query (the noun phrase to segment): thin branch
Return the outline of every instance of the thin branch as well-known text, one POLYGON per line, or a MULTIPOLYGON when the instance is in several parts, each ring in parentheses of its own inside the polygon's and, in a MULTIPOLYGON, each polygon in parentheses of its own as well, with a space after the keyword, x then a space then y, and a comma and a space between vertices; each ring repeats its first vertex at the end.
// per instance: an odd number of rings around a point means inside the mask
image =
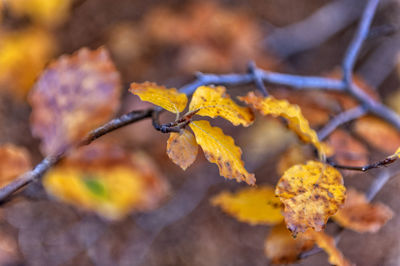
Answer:
POLYGON ((356 59, 360 51, 362 45, 364 41, 368 36, 369 29, 376 10, 380 0, 369 0, 363 12, 361 20, 353 39, 348 48, 345 56, 343 62, 343 80, 346 84, 350 85, 352 82, 352 74, 356 59))
POLYGON ((357 107, 347 110, 341 113, 336 116, 330 121, 318 132, 318 136, 320 140, 322 140, 329 136, 333 131, 341 125, 356 119, 366 114, 366 109, 362 106, 357 106, 357 107))
POLYGON ((365 172, 372 169, 379 168, 386 166, 393 163, 397 160, 398 156, 399 155, 396 154, 389 156, 382 160, 369 164, 362 166, 349 166, 338 164, 334 162, 331 160, 327 160, 327 163, 336 168, 348 170, 359 171, 365 172))
POLYGON ((268 96, 268 92, 265 86, 261 76, 260 74, 260 70, 257 68, 255 63, 253 62, 255 61, 251 61, 248 65, 248 72, 252 74, 253 76, 254 82, 257 87, 263 94, 266 98, 268 96))
MULTIPOLYGON (((65 157, 67 150, 57 155, 49 156, 45 158, 32 170, 22 175, 4 187, 0 189, 0 202, 4 201, 12 194, 21 188, 34 181, 38 179, 49 169, 65 157)), ((154 110, 148 109, 150 110, 138 111, 133 111, 129 113, 123 115, 110 121, 102 126, 90 132, 77 146, 83 146, 89 144, 98 138, 117 129, 133 123, 137 122, 146 118, 150 118, 154 110)))

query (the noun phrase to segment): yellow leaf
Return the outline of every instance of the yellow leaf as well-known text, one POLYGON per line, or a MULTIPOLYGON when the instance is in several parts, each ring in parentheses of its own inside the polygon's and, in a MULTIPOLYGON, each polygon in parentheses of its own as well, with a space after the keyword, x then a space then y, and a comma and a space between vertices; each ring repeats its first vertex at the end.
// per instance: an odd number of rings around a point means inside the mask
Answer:
POLYGON ((191 132, 187 130, 184 130, 180 133, 171 133, 169 138, 167 142, 167 153, 169 157, 174 163, 178 165, 185 171, 195 160, 197 156, 198 150, 198 145, 195 138, 191 132))
POLYGON ((275 117, 281 116, 287 119, 289 128, 297 134, 304 142, 313 144, 318 150, 322 154, 326 154, 327 147, 320 142, 316 133, 309 125, 308 121, 305 118, 301 112, 301 109, 296 105, 291 104, 285 100, 278 100, 271 96, 267 97, 258 96, 253 92, 249 92, 247 96, 243 97, 239 97, 240 99, 248 104, 251 104, 254 108, 258 110, 264 115, 271 115, 275 117))
POLYGON ((304 237, 300 234, 295 238, 293 238, 290 232, 286 227, 285 223, 280 223, 272 228, 265 242, 265 252, 266 256, 270 259, 273 264, 285 264, 294 263, 299 260, 299 255, 303 252, 311 249, 314 245, 314 241, 304 237))
POLYGON ((140 100, 150 102, 167 110, 173 113, 177 114, 181 112, 185 109, 188 100, 186 95, 184 93, 180 93, 174 88, 167 89, 166 87, 157 85, 157 84, 149 82, 145 82, 140 84, 136 83, 132 83, 129 90, 132 93, 140 97, 140 100))
POLYGON ((57 166, 52 168, 44 177, 43 184, 47 192, 57 199, 84 209, 93 211, 108 219, 113 220, 120 219, 134 211, 143 211, 155 208, 160 200, 164 197, 168 187, 158 172, 152 169, 149 163, 143 163, 143 158, 139 155, 125 153, 122 149, 112 145, 101 145, 98 143, 78 150, 73 153, 57 166))
POLYGON ((72 0, 4 0, 7 6, 11 13, 18 16, 29 16, 35 21, 47 26, 53 27, 65 21, 69 14, 69 9, 72 3, 72 0))
POLYGON ((5 32, 0 32, 0 84, 5 88, 9 88, 11 92, 20 97, 25 96, 42 70, 53 54, 55 49, 55 44, 53 39, 48 32, 35 28, 29 28, 25 30, 11 33, 5 32))
POLYGON ((192 97, 192 99, 189 107, 189 111, 193 111, 200 110, 195 114, 203 116, 208 116, 212 118, 219 116, 229 121, 236 126, 240 124, 247 127, 254 121, 254 116, 250 109, 250 108, 240 106, 235 103, 225 91, 225 87, 221 86, 214 87, 206 86, 202 86, 197 88, 192 97))
POLYGON ((343 185, 343 180, 340 172, 331 166, 315 161, 310 161, 305 164, 297 164, 286 170, 276 186, 276 193, 280 198, 285 207, 283 212, 288 229, 295 235, 299 232, 305 232, 309 227, 319 231, 324 227, 329 217, 335 214, 344 202, 345 198, 345 188, 343 185))
POLYGON ((330 236, 321 231, 322 232, 317 232, 313 230, 309 230, 306 232, 304 237, 306 237, 310 238, 315 241, 317 245, 325 251, 329 256, 329 263, 333 265, 342 266, 348 266, 353 265, 347 260, 346 260, 341 252, 336 246, 335 240, 330 236))
POLYGON ((281 213, 282 205, 279 199, 275 196, 274 189, 270 186, 263 185, 256 188, 246 188, 242 189, 236 193, 233 193, 225 191, 213 197, 211 200, 212 205, 221 207, 223 211, 234 217, 239 221, 248 223, 252 225, 257 225, 261 224, 268 225, 277 224, 283 221, 283 217, 281 213))
POLYGON ((189 125, 195 134, 196 140, 197 142, 202 148, 208 161, 218 164, 220 175, 230 179, 235 179, 239 182, 244 181, 251 185, 255 185, 255 179, 254 174, 248 173, 244 167, 244 163, 241 159, 242 150, 236 146, 232 137, 225 135, 221 129, 217 127, 212 127, 208 121, 192 121, 189 125))
POLYGON ((378 231, 385 223, 393 217, 393 212, 390 208, 385 205, 380 203, 372 204, 368 202, 365 195, 353 189, 349 189, 346 194, 346 201, 343 208, 342 208, 332 217, 337 223, 346 228, 356 231, 360 233, 369 232, 373 233, 378 231))

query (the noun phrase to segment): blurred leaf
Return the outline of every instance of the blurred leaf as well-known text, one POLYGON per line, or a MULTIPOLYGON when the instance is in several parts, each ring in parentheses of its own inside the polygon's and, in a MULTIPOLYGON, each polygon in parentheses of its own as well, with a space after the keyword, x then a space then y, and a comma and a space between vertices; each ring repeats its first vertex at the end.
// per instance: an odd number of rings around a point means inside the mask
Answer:
POLYGON ((200 110, 195 114, 203 116, 208 116, 212 118, 219 116, 229 121, 236 126, 240 124, 247 127, 254 121, 254 116, 250 108, 246 107, 242 107, 236 104, 230 97, 226 92, 225 87, 221 86, 214 87, 206 86, 199 86, 193 94, 191 102, 189 106, 189 111, 193 111, 200 110))
POLYGON ((378 231, 386 222, 392 218, 394 213, 390 208, 385 205, 380 203, 372 204, 368 202, 366 196, 359 192, 354 189, 348 189, 346 195, 346 201, 343 208, 342 208, 332 217, 337 223, 346 228, 356 231, 360 233, 369 232, 374 233, 378 231))
POLYGON ((393 126, 382 120, 371 116, 366 116, 368 117, 363 117, 355 121, 354 131, 370 145, 375 148, 386 153, 392 154, 400 145, 400 133, 393 126))
POLYGON ((110 119, 119 106, 121 87, 119 74, 104 47, 93 51, 83 48, 70 56, 62 56, 57 60, 49 65, 37 82, 29 100, 32 106, 31 127, 34 136, 39 137, 42 142, 42 152, 47 155, 59 153, 80 141, 89 131, 99 126, 110 119))
POLYGON ((29 153, 23 148, 15 146, 11 144, 6 144, 0 147, 0 188, 3 187, 12 181, 17 177, 25 172, 29 171, 32 167, 29 153))
POLYGON ((169 138, 167 142, 167 153, 169 157, 174 163, 178 165, 185 171, 195 160, 197 156, 198 150, 198 145, 194 136, 189 130, 184 130, 180 133, 171 133, 169 138))
POLYGON ((244 181, 251 185, 255 185, 255 179, 254 174, 249 174, 244 167, 244 163, 241 159, 242 150, 236 146, 232 137, 225 135, 221 129, 217 127, 212 127, 208 121, 202 121, 194 121, 189 124, 195 135, 197 143, 201 146, 208 161, 217 164, 219 169, 220 175, 230 179, 235 179, 239 182, 244 181))
POLYGON ((274 190, 271 186, 263 185, 256 188, 244 188, 235 193, 225 191, 213 197, 211 200, 212 205, 221 207, 220 208, 225 212, 242 222, 245 222, 252 225, 260 225, 258 224, 270 225, 277 224, 283 221, 283 217, 281 213, 282 205, 279 199, 275 195, 274 190))
POLYGON ((298 164, 286 170, 276 186, 276 193, 280 198, 285 207, 283 212, 288 229, 295 235, 299 232, 305 232, 309 227, 319 231, 323 229, 329 217, 335 214, 345 201, 345 188, 343 185, 343 180, 340 172, 331 166, 315 161, 309 161, 305 164, 298 164))
POLYGON ((265 242, 265 252, 266 256, 270 259, 273 264, 285 264, 294 263, 299 260, 299 255, 303 252, 311 249, 314 245, 314 241, 304 237, 300 234, 295 238, 293 238, 290 232, 286 227, 285 223, 280 223, 272 228, 265 242))
POLYGON ((324 250, 329 256, 329 263, 333 265, 342 266, 348 266, 353 265, 348 261, 346 260, 341 252, 336 246, 335 240, 330 236, 321 231, 322 232, 317 232, 312 230, 308 230, 305 235, 305 236, 310 238, 314 240, 318 246, 324 250))
POLYGON ((24 97, 33 84, 35 80, 53 54, 55 49, 55 44, 53 39, 49 33, 40 29, 32 27, 21 31, 13 32, 4 32, 0 31, 0 83, 4 88, 8 88, 14 94, 19 97, 24 97))
POLYGON ((165 197, 168 187, 160 173, 153 166, 149 158, 145 158, 140 155, 126 153, 121 149, 114 145, 97 144, 82 148, 74 153, 48 172, 43 179, 44 186, 48 193, 60 200, 74 205, 80 208, 94 211, 108 219, 114 220, 122 218, 133 211, 143 211, 154 209, 158 204, 161 199, 165 197))
POLYGON ((157 85, 156 83, 146 82, 141 84, 136 83, 132 83, 129 90, 132 93, 140 97, 141 101, 148 101, 169 111, 177 114, 181 112, 185 109, 188 100, 186 95, 183 93, 179 93, 175 88, 167 89, 166 87, 157 85))
POLYGON ((14 15, 21 16, 29 16, 32 20, 48 27, 52 27, 56 26, 65 21, 69 14, 69 9, 72 4, 72 0, 4 0, 8 8, 14 15))
POLYGON ((277 172, 279 175, 283 175, 285 171, 291 167, 292 166, 298 164, 302 164, 306 162, 312 158, 312 151, 309 150, 300 145, 296 144, 291 146, 285 151, 281 154, 277 165, 277 172))
POLYGON ((297 134, 303 141, 307 143, 311 143, 319 150, 320 154, 325 154, 327 148, 320 142, 316 133, 313 129, 311 129, 308 122, 304 117, 301 112, 300 108, 296 105, 291 104, 285 100, 278 100, 272 97, 273 96, 267 97, 258 96, 253 92, 249 92, 247 96, 243 97, 240 97, 240 99, 248 104, 252 105, 255 109, 259 110, 263 115, 271 115, 275 117, 281 116, 287 119, 289 128, 297 134))

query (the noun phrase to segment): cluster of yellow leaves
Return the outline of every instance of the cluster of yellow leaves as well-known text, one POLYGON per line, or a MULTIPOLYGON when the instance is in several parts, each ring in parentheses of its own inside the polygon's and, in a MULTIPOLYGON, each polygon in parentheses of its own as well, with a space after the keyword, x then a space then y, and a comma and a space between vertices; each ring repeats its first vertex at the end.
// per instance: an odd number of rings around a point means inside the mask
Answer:
POLYGON ((10 144, 6 144, 0 147, 0 188, 3 187, 20 175, 27 171, 31 169, 31 162, 29 154, 25 149, 10 144))
POLYGON ((28 16, 34 21, 38 23, 49 27, 53 27, 58 25, 64 21, 68 17, 69 13, 69 9, 72 3, 72 0, 3 0, 5 6, 13 15, 18 16, 28 16))
POLYGON ((91 130, 109 120, 119 106, 121 89, 120 78, 119 74, 110 58, 106 49, 102 47, 92 51, 86 48, 81 49, 71 56, 62 56, 56 61, 51 63, 41 75, 29 97, 32 108, 31 121, 31 128, 34 136, 39 137, 42 142, 42 152, 47 155, 56 154, 70 147, 78 142, 91 130))
POLYGON ((50 59, 54 52, 54 41, 52 37, 49 33, 38 28, 27 28, 27 29, 15 32, 10 32, 0 31, 0 84, 7 84, 3 87, 9 87, 15 95, 20 97, 25 96, 27 92, 31 87, 39 74, 50 59))
POLYGON ((168 190, 168 187, 163 178, 148 157, 141 154, 129 154, 120 148, 114 145, 97 144, 82 148, 71 155, 60 164, 50 170, 44 177, 43 182, 45 189, 53 196, 58 199, 84 209, 94 211, 104 217, 113 220, 120 219, 133 211, 144 211, 156 208, 160 200, 164 198, 168 190))
MULTIPOLYGON (((244 181, 250 184, 254 184, 255 180, 254 175, 247 172, 241 159, 241 149, 235 145, 234 141, 231 137, 224 134, 220 128, 216 127, 212 127, 208 121, 201 120, 192 122, 189 125, 195 135, 195 137, 187 130, 177 133, 171 133, 170 138, 167 144, 167 153, 174 162, 185 169, 195 160, 197 153, 197 143, 201 146, 208 161, 217 164, 221 175, 227 178, 235 179, 239 182, 244 181)), ((238 106, 225 92, 225 88, 221 86, 216 87, 204 86, 200 86, 195 92, 192 97, 188 112, 183 118, 190 119, 194 114, 213 118, 219 116, 226 119, 235 125, 249 126, 255 120, 250 108, 238 106)), ((178 115, 185 109, 188 100, 186 95, 178 92, 175 88, 170 89, 147 82, 142 84, 132 83, 130 89, 132 93, 139 96, 141 100, 148 101, 178 115)))
POLYGON ((304 232, 309 228, 319 231, 323 229, 329 217, 336 213, 340 207, 344 204, 345 198, 345 188, 343 185, 343 180, 340 172, 331 166, 315 161, 310 161, 305 164, 299 164, 287 169, 279 181, 276 187, 276 193, 280 198, 285 207, 283 213, 285 217, 285 221, 289 229, 295 235, 300 232, 304 232))
POLYGON ((320 142, 317 135, 315 131, 310 127, 308 122, 302 114, 300 108, 296 105, 292 105, 285 100, 278 100, 271 96, 267 97, 258 96, 253 92, 249 92, 247 96, 239 98, 259 111, 264 115, 271 115, 275 117, 283 117, 287 119, 289 128, 293 131, 305 142, 313 144, 318 150, 321 155, 325 155, 327 148, 324 144, 320 142))

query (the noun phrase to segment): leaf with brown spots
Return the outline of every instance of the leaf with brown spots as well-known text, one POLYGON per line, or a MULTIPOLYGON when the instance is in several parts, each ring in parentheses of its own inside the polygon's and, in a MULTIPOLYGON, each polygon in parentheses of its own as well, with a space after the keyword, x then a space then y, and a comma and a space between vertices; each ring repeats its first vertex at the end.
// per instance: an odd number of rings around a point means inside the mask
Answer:
POLYGON ((198 145, 194 136, 191 132, 187 130, 183 130, 182 132, 178 133, 171 133, 169 138, 167 142, 167 153, 169 157, 174 163, 178 165, 185 171, 195 160, 197 156, 198 150, 198 145))
POLYGON ((212 127, 208 121, 194 121, 189 124, 195 135, 197 143, 201 146, 208 161, 217 164, 219 169, 220 175, 230 179, 235 179, 239 182, 244 181, 251 185, 255 185, 255 179, 254 174, 249 174, 244 167, 244 163, 241 159, 242 150, 236 146, 232 137, 225 135, 221 129, 217 127, 212 127))
POLYGON ((140 97, 141 100, 149 102, 161 107, 173 113, 177 114, 181 112, 185 109, 188 100, 186 95, 184 93, 180 93, 174 88, 167 89, 166 87, 157 85, 156 83, 149 82, 145 82, 140 84, 136 83, 132 83, 129 90, 132 93, 140 97))
POLYGON ((18 147, 11 144, 6 144, 0 147, 0 188, 3 187, 25 172, 29 171, 31 168, 31 162, 29 154, 24 148, 18 147))
POLYGON ((271 186, 263 185, 256 188, 245 188, 235 193, 225 191, 213 197, 211 200, 212 205, 221 207, 220 208, 225 212, 234 217, 238 220, 253 225, 260 225, 258 224, 271 225, 280 223, 283 221, 283 217, 281 213, 281 202, 275 195, 274 190, 271 186))
POLYGON ((82 48, 71 56, 62 56, 57 60, 49 65, 37 82, 29 100, 32 106, 31 125, 33 135, 40 138, 42 142, 42 152, 47 155, 59 153, 77 143, 91 130, 109 120, 119 106, 121 87, 119 74, 110 58, 106 49, 102 47, 92 51, 86 48, 82 48))
POLYGON ((390 208, 385 205, 380 203, 372 204, 368 202, 364 194, 359 192, 354 189, 349 189, 346 194, 346 201, 343 208, 338 211, 332 218, 339 224, 344 227, 361 233, 368 232, 374 233, 378 231, 385 223, 393 217, 393 212, 390 208))
POLYGON ((243 101, 251 105, 256 109, 260 111, 264 115, 271 115, 275 117, 283 117, 287 119, 289 128, 297 134, 304 142, 308 143, 312 143, 318 150, 321 154, 325 154, 326 147, 319 140, 316 132, 310 127, 308 122, 302 114, 300 108, 296 105, 291 104, 285 100, 278 100, 271 96, 267 97, 258 96, 253 92, 249 92, 247 96, 243 97, 238 97, 243 101))
POLYGON ((165 196, 168 190, 168 186, 163 177, 155 167, 149 158, 137 153, 133 154, 128 153, 117 146, 97 143, 76 150, 58 165, 53 168, 44 176, 43 184, 47 192, 57 199, 83 209, 93 211, 106 218, 112 220, 120 219, 134 211, 146 211, 156 208, 165 196))
POLYGON ((212 118, 219 116, 229 121, 236 126, 240 124, 247 127, 254 121, 254 116, 250 108, 237 105, 230 97, 225 91, 225 87, 221 86, 214 87, 206 86, 200 86, 193 94, 191 102, 189 106, 189 111, 194 111, 198 110, 195 114, 203 116, 208 116, 212 118))
POLYGON ((322 232, 317 232, 313 230, 308 230, 304 235, 304 237, 311 239, 321 248, 329 255, 329 263, 333 265, 342 266, 348 266, 352 265, 343 255, 341 252, 336 246, 335 239, 330 236, 321 231, 322 232))
POLYGON ((309 161, 305 164, 301 164, 295 165, 286 170, 276 186, 276 193, 280 198, 285 207, 283 212, 288 229, 295 235, 300 232, 304 232, 309 228, 319 231, 323 229, 329 217, 335 214, 345 201, 345 188, 343 185, 343 180, 340 172, 331 166, 315 161, 309 161))
POLYGON ((354 128, 355 132, 369 144, 375 148, 381 151, 391 154, 400 146, 400 133, 393 126, 382 120, 371 116, 367 116, 356 120, 354 128))
POLYGON ((274 264, 285 264, 294 263, 299 260, 299 256, 301 253, 311 249, 314 245, 314 241, 304 237, 300 234, 295 238, 293 238, 290 232, 286 227, 284 223, 280 223, 272 228, 265 242, 265 246, 264 250, 266 255, 271 261, 274 264))

